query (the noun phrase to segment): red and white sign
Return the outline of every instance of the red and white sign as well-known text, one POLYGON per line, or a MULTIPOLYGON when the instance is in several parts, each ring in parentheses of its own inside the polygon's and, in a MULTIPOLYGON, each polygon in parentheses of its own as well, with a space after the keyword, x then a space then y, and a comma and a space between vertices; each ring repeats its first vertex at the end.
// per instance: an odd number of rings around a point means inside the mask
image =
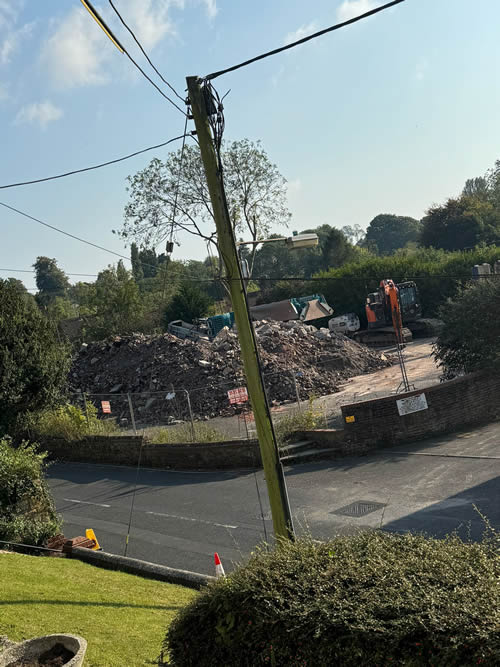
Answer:
POLYGON ((246 387, 241 387, 236 389, 231 390, 227 391, 230 404, 240 404, 244 403, 248 401, 248 395, 246 387))
POLYGON ((109 401, 101 401, 101 406, 103 414, 104 413, 111 413, 111 406, 109 401))

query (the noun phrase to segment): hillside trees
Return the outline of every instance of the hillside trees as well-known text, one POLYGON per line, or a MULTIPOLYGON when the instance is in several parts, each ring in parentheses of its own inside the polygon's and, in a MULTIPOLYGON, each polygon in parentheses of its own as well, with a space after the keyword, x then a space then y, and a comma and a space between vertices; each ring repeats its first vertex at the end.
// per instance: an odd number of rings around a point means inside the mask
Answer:
POLYGON ((418 241, 421 230, 421 223, 417 220, 411 217, 391 214, 379 214, 369 223, 366 233, 365 242, 368 247, 375 246, 379 254, 384 255, 393 253, 397 249, 403 248, 409 243, 418 241))

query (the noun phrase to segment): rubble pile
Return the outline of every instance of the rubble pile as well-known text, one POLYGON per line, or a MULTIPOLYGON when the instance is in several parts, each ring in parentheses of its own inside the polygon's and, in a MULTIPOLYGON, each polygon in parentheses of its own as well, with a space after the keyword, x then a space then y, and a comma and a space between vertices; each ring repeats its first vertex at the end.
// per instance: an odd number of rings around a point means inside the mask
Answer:
MULTIPOLYGON (((155 336, 139 334, 83 345, 72 366, 69 377, 70 391, 92 394, 142 394, 149 396, 140 409, 151 417, 164 410, 165 398, 171 399, 183 389, 189 391, 192 410, 197 419, 233 414, 241 408, 229 404, 227 391, 245 384, 236 332, 226 328, 211 342, 182 340, 168 333, 155 336)), ((337 392, 341 383, 352 376, 374 371, 390 364, 386 357, 342 335, 295 321, 283 323, 262 321, 254 324, 260 345, 260 354, 270 400, 276 405, 288 401, 295 401, 298 392, 301 399, 337 392)), ((183 402, 187 411, 187 402, 183 402)))

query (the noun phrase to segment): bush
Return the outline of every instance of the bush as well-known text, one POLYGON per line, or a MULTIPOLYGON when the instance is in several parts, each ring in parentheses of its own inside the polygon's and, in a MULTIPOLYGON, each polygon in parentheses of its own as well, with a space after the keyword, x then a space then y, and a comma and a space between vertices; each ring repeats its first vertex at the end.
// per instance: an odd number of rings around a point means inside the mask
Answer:
POLYGON ((11 445, 10 439, 0 439, 0 540, 40 545, 60 531, 61 523, 56 513, 52 497, 44 477, 46 469, 46 453, 37 453, 35 446, 23 442, 17 449, 11 445))
MULTIPOLYGON (((162 428, 155 431, 147 439, 153 444, 193 443, 193 437, 191 423, 186 423, 168 428, 162 428)), ((194 442, 199 443, 222 442, 228 439, 223 433, 203 422, 194 422, 194 442)))
POLYGON ((309 404, 307 409, 302 411, 293 412, 282 417, 274 423, 274 428, 279 447, 282 446, 298 431, 303 431, 326 427, 326 421, 323 413, 313 408, 313 396, 309 400, 309 404))
POLYGON ((86 414, 79 408, 69 404, 46 410, 31 416, 28 421, 30 430, 38 437, 46 437, 61 438, 69 442, 81 440, 88 435, 104 435, 116 433, 118 429, 113 419, 102 420, 97 417, 97 409, 92 403, 87 402, 86 414))
POLYGON ((440 315, 444 325, 435 345, 435 357, 449 376, 483 370, 494 371, 500 367, 500 276, 495 276, 490 279, 482 279, 471 283, 455 300, 450 300, 440 309, 440 315))
POLYGON ((167 632, 164 648, 174 666, 265 665, 290 666, 307 665, 330 666, 421 665, 458 666, 478 664, 500 665, 500 560, 493 540, 479 544, 465 543, 456 537, 438 540, 416 535, 397 536, 377 531, 350 537, 341 537, 322 543, 307 539, 280 544, 273 552, 260 551, 252 555, 248 564, 203 590, 197 598, 179 613, 167 632))
POLYGON ((15 283, 0 280, 0 435, 5 433, 16 434, 22 429, 24 415, 29 412, 39 410, 55 404, 60 397, 66 383, 71 357, 70 345, 58 342, 57 326, 41 313, 33 299, 15 283))

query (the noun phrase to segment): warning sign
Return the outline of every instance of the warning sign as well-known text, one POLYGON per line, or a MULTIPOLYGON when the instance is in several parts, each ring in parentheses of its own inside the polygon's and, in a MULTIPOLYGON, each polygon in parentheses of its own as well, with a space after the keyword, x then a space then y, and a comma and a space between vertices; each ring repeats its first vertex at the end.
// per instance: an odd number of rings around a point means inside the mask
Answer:
POLYGON ((111 406, 109 401, 101 401, 101 406, 103 414, 104 413, 111 413, 111 406))
POLYGON ((248 401, 248 395, 246 387, 241 387, 236 389, 231 390, 227 391, 230 404, 240 404, 244 403, 248 401))
POLYGON ((417 395, 411 396, 407 398, 401 399, 396 401, 398 409, 399 415, 401 416, 413 413, 420 411, 427 410, 428 406, 425 394, 422 393, 417 395))

